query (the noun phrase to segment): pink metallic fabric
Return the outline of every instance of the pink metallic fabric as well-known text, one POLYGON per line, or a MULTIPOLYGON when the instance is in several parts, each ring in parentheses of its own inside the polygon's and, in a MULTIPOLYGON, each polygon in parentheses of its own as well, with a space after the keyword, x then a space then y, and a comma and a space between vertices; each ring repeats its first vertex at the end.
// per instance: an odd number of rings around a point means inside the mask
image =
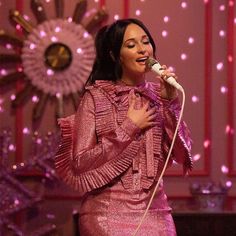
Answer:
MULTIPOLYGON (((109 235, 124 236, 133 234, 144 212, 164 164, 173 135, 180 109, 179 99, 168 101, 160 98, 158 85, 153 83, 145 83, 136 87, 128 86, 119 82, 115 84, 108 81, 99 81, 87 88, 76 114, 59 121, 62 133, 62 140, 56 158, 56 170, 66 183, 79 191, 83 195, 80 211, 80 218, 79 222, 81 235, 90 236, 102 236, 109 235), (151 107, 155 106, 158 113, 155 126, 147 130, 141 130, 126 116, 129 105, 129 98, 133 92, 137 97, 136 109, 140 109, 149 99, 151 107)), ((170 236, 176 235, 170 207, 168 205, 166 196, 163 190, 163 185, 161 183, 146 219, 137 235, 170 236)), ((169 165, 171 165, 173 160, 183 165, 184 174, 193 168, 190 153, 191 141, 186 124, 182 121, 169 165)))

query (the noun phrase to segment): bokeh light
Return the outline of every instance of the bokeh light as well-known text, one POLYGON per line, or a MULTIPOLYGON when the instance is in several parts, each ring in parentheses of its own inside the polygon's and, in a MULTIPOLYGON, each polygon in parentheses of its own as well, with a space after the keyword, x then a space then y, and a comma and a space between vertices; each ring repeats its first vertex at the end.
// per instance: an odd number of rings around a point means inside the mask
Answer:
POLYGON ((165 23, 169 22, 170 19, 169 16, 165 16, 164 15, 163 20, 165 23))
POLYGON ((183 9, 187 8, 187 3, 185 2, 181 2, 181 6, 183 9))
POLYGON ((222 11, 226 10, 225 9, 225 4, 224 6, 223 4, 219 6, 219 10, 222 11))
POLYGON ((199 160, 200 160, 201 156, 200 154, 195 154, 193 157, 193 161, 195 162, 199 160))
POLYGON ((223 36, 224 38, 226 34, 224 30, 220 30, 219 32, 219 36, 223 38, 223 36))
POLYGON ((225 86, 221 86, 220 90, 222 94, 224 94, 228 92, 228 88, 225 86))
POLYGON ((135 13, 136 16, 140 16, 141 14, 141 10, 137 9, 135 13))
POLYGON ((189 37, 188 39, 188 43, 191 44, 193 44, 195 40, 194 39, 193 37, 189 37))
POLYGON ((224 67, 224 66, 223 62, 219 62, 218 64, 217 62, 216 68, 218 71, 222 71, 224 67))
POLYGON ((203 144, 204 148, 208 148, 210 145, 210 140, 205 140, 203 144))
POLYGON ((195 95, 193 95, 192 98, 192 102, 195 103, 199 102, 199 97, 195 95))
POLYGON ((120 18, 121 17, 117 14, 114 15, 114 20, 119 20, 120 18))
POLYGON ((163 30, 162 33, 162 37, 167 37, 168 36, 168 32, 165 30, 163 30))
POLYGON ((222 165, 221 167, 221 171, 223 174, 227 174, 229 171, 228 167, 226 165, 222 165))
POLYGON ((181 57, 181 60, 186 60, 187 58, 187 54, 186 53, 182 53, 180 57, 181 57))

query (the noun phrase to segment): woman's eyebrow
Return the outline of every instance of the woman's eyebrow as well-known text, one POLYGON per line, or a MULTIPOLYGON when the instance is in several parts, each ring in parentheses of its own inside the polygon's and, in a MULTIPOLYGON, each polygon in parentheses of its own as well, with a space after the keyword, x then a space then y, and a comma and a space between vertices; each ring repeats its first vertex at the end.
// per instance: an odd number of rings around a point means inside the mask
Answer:
MULTIPOLYGON (((130 38, 128 39, 123 43, 125 43, 129 41, 135 41, 135 38, 130 38)), ((148 36, 146 34, 141 37, 143 39, 144 38, 148 38, 148 36)))

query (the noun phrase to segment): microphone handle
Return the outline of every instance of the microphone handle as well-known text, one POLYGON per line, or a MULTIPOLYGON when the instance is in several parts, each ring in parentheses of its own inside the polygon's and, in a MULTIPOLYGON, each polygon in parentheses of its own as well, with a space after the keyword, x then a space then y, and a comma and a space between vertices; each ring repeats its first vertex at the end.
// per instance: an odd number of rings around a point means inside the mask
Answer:
MULTIPOLYGON (((177 89, 181 91, 183 91, 183 87, 171 76, 165 79, 164 80, 171 85, 177 89)), ((162 76, 162 72, 161 68, 162 68, 161 66, 158 62, 154 64, 151 68, 151 70, 155 72, 160 76, 162 76)))

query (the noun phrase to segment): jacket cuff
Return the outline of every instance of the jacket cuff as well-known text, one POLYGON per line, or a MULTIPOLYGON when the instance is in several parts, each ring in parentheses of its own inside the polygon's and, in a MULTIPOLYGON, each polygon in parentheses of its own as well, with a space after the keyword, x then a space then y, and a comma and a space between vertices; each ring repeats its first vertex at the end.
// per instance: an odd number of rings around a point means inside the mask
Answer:
POLYGON ((127 117, 121 125, 122 130, 131 138, 134 138, 141 133, 141 130, 132 120, 127 117))

